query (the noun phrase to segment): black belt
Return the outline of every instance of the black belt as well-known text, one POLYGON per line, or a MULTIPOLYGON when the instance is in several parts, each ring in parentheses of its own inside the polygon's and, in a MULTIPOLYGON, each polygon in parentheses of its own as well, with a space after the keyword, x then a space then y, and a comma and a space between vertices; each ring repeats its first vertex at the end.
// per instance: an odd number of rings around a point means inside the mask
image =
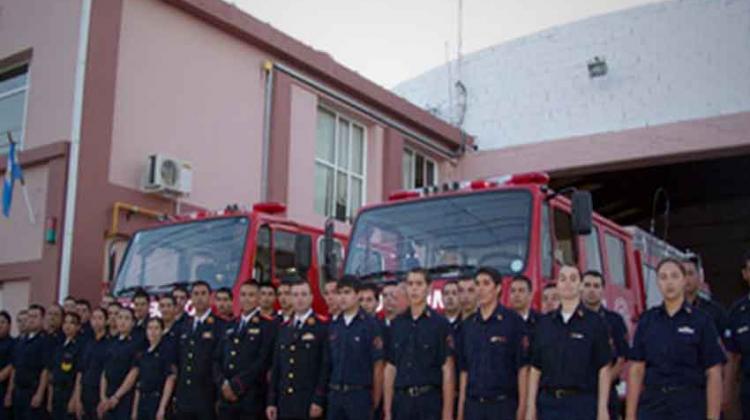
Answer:
POLYGON ((565 398, 567 397, 581 395, 587 393, 577 388, 571 388, 549 387, 545 387, 542 391, 547 394, 557 399, 565 398))
POLYGON ((333 391, 340 392, 346 392, 366 390, 370 390, 372 386, 358 385, 336 384, 329 384, 329 389, 333 391))
POLYGON ((646 387, 646 391, 654 392, 658 392, 664 394, 669 394, 689 390, 697 390, 703 387, 692 385, 653 385, 646 387))
POLYGON ((501 394, 493 396, 488 396, 474 397, 470 396, 469 399, 476 402, 483 403, 492 403, 504 401, 510 398, 510 394, 501 394))
POLYGON ((438 387, 434 385, 422 385, 424 386, 419 386, 401 387, 396 390, 401 394, 406 395, 410 397, 418 397, 426 394, 430 392, 438 389, 438 387))

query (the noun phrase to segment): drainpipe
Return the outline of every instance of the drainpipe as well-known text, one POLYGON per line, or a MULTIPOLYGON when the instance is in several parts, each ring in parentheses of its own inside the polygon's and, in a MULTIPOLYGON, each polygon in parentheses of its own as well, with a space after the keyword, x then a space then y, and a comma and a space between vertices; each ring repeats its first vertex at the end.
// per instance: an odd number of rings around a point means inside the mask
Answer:
POLYGON ((61 302, 69 294, 71 262, 72 258, 73 232, 75 217, 79 157, 83 108, 84 87, 91 12, 92 0, 82 0, 78 36, 79 40, 76 59, 72 121, 71 128, 69 158, 67 172, 67 182, 66 186, 62 249, 58 294, 58 301, 61 302))
POLYGON ((274 65, 272 61, 268 60, 264 62, 263 68, 265 76, 264 109, 262 148, 261 177, 261 202, 268 202, 269 169, 271 133, 271 123, 273 99, 274 65))

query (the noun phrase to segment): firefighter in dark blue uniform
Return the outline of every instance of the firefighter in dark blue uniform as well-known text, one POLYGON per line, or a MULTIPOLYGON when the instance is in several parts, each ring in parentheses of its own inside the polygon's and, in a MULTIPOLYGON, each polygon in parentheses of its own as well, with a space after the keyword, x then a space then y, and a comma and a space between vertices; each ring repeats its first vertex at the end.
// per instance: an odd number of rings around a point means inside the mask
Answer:
POLYGON ((542 420, 595 419, 603 420, 609 418, 608 405, 610 380, 609 371, 612 354, 608 331, 604 320, 597 314, 585 308, 580 299, 582 284, 579 270, 576 266, 565 265, 560 268, 556 285, 561 307, 542 316, 536 326, 532 342, 532 354, 526 416, 542 420))
POLYGON ((725 359, 714 324, 707 314, 690 306, 685 299, 685 271, 681 262, 673 259, 664 259, 657 266, 658 283, 664 300, 662 304, 645 312, 639 320, 629 358, 631 362, 627 401, 627 418, 633 420, 637 418, 645 420, 656 419, 664 420, 719 419, 721 404, 721 369, 725 359))
POLYGON ((266 413, 270 420, 281 419, 298 419, 319 418, 323 416, 323 410, 325 406, 328 381, 327 363, 328 351, 328 321, 326 317, 315 314, 311 309, 313 297, 311 287, 307 281, 299 278, 287 282, 291 285, 291 303, 294 314, 279 330, 274 352, 266 413))
POLYGON ((107 349, 107 355, 104 362, 100 387, 100 401, 96 411, 99 417, 116 420, 127 420, 131 419, 133 404, 133 390, 137 377, 138 371, 135 363, 143 349, 142 344, 131 335, 135 319, 132 308, 121 308, 117 316, 117 324, 118 336, 112 340, 107 349))
POLYGON ((26 327, 26 334, 19 338, 14 349, 13 362, 13 372, 10 387, 11 393, 6 395, 6 407, 12 403, 14 420, 38 419, 43 418, 45 405, 44 397, 48 381, 48 375, 45 369, 49 354, 50 342, 42 327, 45 311, 42 306, 34 304, 30 306, 27 312, 26 327), (9 401, 8 396, 12 396, 9 401))
POLYGON ((603 295, 606 283, 602 274, 597 271, 591 270, 583 273, 583 288, 582 299, 587 308, 596 313, 605 321, 609 334, 613 357, 610 369, 610 376, 612 383, 610 388, 609 405, 610 416, 613 420, 619 418, 623 411, 618 392, 616 388, 620 382, 620 377, 627 357, 629 353, 628 334, 623 317, 618 313, 603 307, 603 295))
POLYGON ((178 420, 209 420, 215 418, 215 404, 216 390, 214 385, 212 371, 214 354, 222 329, 222 325, 210 311, 210 301, 211 289, 208 283, 201 281, 195 281, 191 290, 192 304, 195 310, 195 315, 187 319, 183 325, 178 344, 178 372, 175 396, 175 415, 178 420))
MULTIPOLYGON (((728 365, 727 385, 724 389, 733 390, 737 383, 737 379, 739 375, 740 397, 743 419, 750 420, 750 295, 746 295, 732 305, 729 315, 729 322, 727 335, 728 365)), ((750 251, 747 251, 742 261, 742 277, 750 287, 750 251)))
POLYGON ((164 324, 161 318, 150 318, 146 324, 146 335, 149 343, 147 349, 142 353, 137 361, 138 377, 135 394, 137 419, 154 419, 163 420, 168 412, 168 407, 174 387, 177 371, 175 360, 164 345, 162 338, 164 324))
POLYGON ((150 304, 150 295, 143 289, 139 289, 134 292, 132 300, 133 304, 133 311, 135 315, 135 323, 131 335, 133 339, 141 344, 144 350, 147 346, 146 331, 146 322, 149 316, 150 304))
POLYGON ((527 326, 530 337, 533 333, 533 330, 541 315, 531 307, 533 292, 531 279, 523 275, 517 275, 511 279, 510 287, 509 306, 513 310, 523 319, 527 326))
POLYGON ((89 340, 94 337, 93 329, 91 325, 90 320, 92 309, 91 303, 85 299, 78 299, 76 302, 76 312, 80 318, 80 326, 79 333, 80 337, 84 342, 89 340))
POLYGON ((408 310, 395 318, 391 324, 386 353, 386 365, 384 373, 384 419, 422 419, 427 420, 452 417, 453 413, 455 387, 454 352, 453 336, 447 320, 426 305, 431 281, 428 271, 417 268, 409 271, 406 278, 406 285, 410 306, 408 310))
POLYGON ((65 335, 64 341, 57 345, 50 358, 47 369, 49 373, 51 392, 48 396, 48 409, 54 420, 73 419, 76 413, 76 405, 77 401, 74 397, 74 393, 81 367, 81 356, 83 348, 83 341, 78 335, 80 328, 80 316, 76 313, 65 313, 62 328, 65 335))
POLYGON ((163 336, 161 340, 162 351, 166 353, 177 365, 177 348, 179 340, 181 324, 176 321, 177 311, 176 302, 172 294, 165 294, 159 297, 158 304, 159 311, 164 325, 163 336))
MULTIPOLYGON (((15 345, 15 339, 10 334, 12 323, 11 315, 3 309, 0 313, 0 398, 5 398, 12 372, 12 364, 13 349, 15 345)), ((10 410, 3 405, 0 409, 0 420, 7 420, 10 416, 10 410)))
POLYGON ((695 254, 691 254, 686 261, 685 259, 682 263, 686 273, 686 281, 685 298, 687 302, 691 307, 699 309, 705 312, 710 316, 721 339, 725 339, 729 321, 727 312, 723 306, 717 302, 713 300, 700 295, 701 288, 705 280, 700 257, 695 254))
POLYGON ((492 268, 480 268, 476 275, 477 286, 479 295, 479 310, 475 315, 464 321, 461 330, 461 346, 458 350, 461 373, 460 377, 459 418, 470 420, 513 420, 523 417, 525 407, 524 402, 527 368, 529 361, 529 341, 526 326, 522 318, 513 311, 498 304, 502 286, 502 275, 492 268))
POLYGON ((218 414, 221 419, 264 419, 266 376, 272 358, 276 327, 274 319, 261 314, 258 306, 259 296, 259 285, 253 281, 248 281, 240 286, 239 299, 241 310, 241 316, 226 328, 224 335, 218 345, 214 365, 214 379, 219 392, 218 414))
POLYGON ((85 343, 82 355, 81 365, 80 398, 79 407, 82 413, 82 418, 86 420, 93 420, 97 419, 97 408, 100 401, 100 385, 104 364, 107 356, 110 339, 107 332, 108 311, 102 308, 97 308, 92 311, 91 322, 93 334, 92 338, 85 343))
POLYGON ((62 330, 63 317, 64 313, 63 307, 58 304, 54 303, 46 308, 45 317, 45 332, 52 346, 56 346, 64 341, 64 334, 62 330))
POLYGON ((383 343, 380 327, 375 319, 366 313, 358 304, 358 292, 361 286, 355 276, 344 276, 338 283, 337 288, 341 313, 338 319, 329 326, 328 338, 330 350, 330 373, 327 415, 328 420, 351 420, 372 418, 373 413, 382 395, 383 343))

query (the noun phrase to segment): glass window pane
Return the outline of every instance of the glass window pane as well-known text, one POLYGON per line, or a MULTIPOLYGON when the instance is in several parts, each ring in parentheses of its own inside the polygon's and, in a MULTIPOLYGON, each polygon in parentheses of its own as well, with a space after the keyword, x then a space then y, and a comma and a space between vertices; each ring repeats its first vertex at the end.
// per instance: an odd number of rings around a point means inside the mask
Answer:
POLYGON ((348 169, 349 159, 349 144, 350 140, 349 135, 350 125, 348 121, 344 119, 339 119, 338 143, 337 156, 337 164, 339 168, 344 169, 348 169))
POLYGON ((8 71, 0 75, 0 95, 4 93, 27 85, 28 65, 23 65, 8 71))
POLYGON ((429 160, 427 160, 425 165, 426 171, 425 177, 426 181, 426 185, 429 186, 435 185, 435 165, 433 161, 429 160))
POLYGON ((353 124, 352 129, 352 171, 360 175, 363 175, 364 167, 363 163, 364 161, 364 132, 362 128, 353 124))
POLYGON ((605 232, 605 244, 607 252, 608 261, 609 281, 613 284, 623 287, 626 287, 625 254, 625 246, 623 240, 605 232))
POLYGON ((352 220, 356 215, 362 204, 363 198, 363 191, 362 180, 352 176, 351 181, 351 216, 352 220))
POLYGON ((335 219, 342 221, 346 221, 347 215, 347 179, 346 174, 341 172, 337 172, 337 178, 335 208, 335 219))
POLYGON ((587 270, 595 270, 601 273, 602 272, 601 255, 601 251, 598 239, 598 228, 595 226, 590 234, 584 237, 584 244, 586 252, 586 265, 587 270))
POLYGON ((573 234, 571 215, 560 209, 554 209, 554 226, 556 242, 556 247, 554 253, 555 260, 561 265, 577 264, 577 260, 576 238, 573 234))
POLYGON ((21 135, 23 127, 23 118, 26 96, 26 91, 22 90, 16 94, 0 99, 0 146, 4 146, 8 143, 6 131, 10 131, 13 139, 16 143, 21 143, 21 135))
POLYGON ((318 120, 316 138, 316 157, 330 163, 334 163, 334 148, 335 126, 335 115, 332 113, 323 109, 318 109, 318 120))
POLYGON ((317 162, 315 170, 315 211, 319 214, 327 217, 331 215, 332 202, 333 198, 333 170, 317 162))
POLYGON ((415 169, 414 176, 415 174, 414 183, 414 187, 421 188, 425 186, 424 171, 424 157, 418 154, 415 154, 415 169))
POLYGON ((552 278, 553 261, 552 250, 552 242, 550 229, 551 229, 550 221, 549 206, 545 203, 542 207, 541 220, 541 254, 542 276, 548 279, 552 278))
POLYGON ((403 158, 402 159, 403 170, 402 179, 404 189, 409 189, 414 188, 413 181, 413 174, 412 170, 413 162, 413 153, 409 150, 404 150, 403 158))

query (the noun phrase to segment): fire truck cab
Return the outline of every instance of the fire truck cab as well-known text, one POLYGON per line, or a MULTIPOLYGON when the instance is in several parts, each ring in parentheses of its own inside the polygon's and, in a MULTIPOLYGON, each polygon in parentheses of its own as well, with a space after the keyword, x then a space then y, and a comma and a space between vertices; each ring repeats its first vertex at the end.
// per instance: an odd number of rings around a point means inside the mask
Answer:
POLYGON ((507 305, 509 298, 509 283, 513 276, 524 274, 533 281, 533 307, 540 308, 542 286, 554 280, 562 264, 576 264, 582 271, 597 270, 606 278, 605 296, 606 306, 620 313, 632 332, 639 314, 643 312, 647 302, 640 252, 634 247, 633 232, 593 212, 590 193, 580 191, 554 191, 548 187, 549 177, 543 173, 527 173, 473 181, 449 183, 441 186, 394 192, 387 202, 362 208, 352 227, 344 272, 377 282, 402 275, 411 268, 419 266, 430 270, 434 279, 430 304, 438 309, 442 307, 441 288, 445 280, 464 276, 481 266, 492 266, 504 276, 502 302, 507 305))
MULTIPOLYGON (((220 211, 203 211, 171 217, 160 224, 136 232, 129 241, 112 286, 112 293, 119 298, 128 298, 138 287, 156 295, 168 292, 176 285, 188 286, 197 279, 208 282, 214 290, 228 286, 237 297, 241 283, 251 278, 262 284, 268 283, 278 286, 283 275, 291 269, 304 274, 312 286, 314 298, 313 308, 321 313, 327 313, 322 294, 324 283, 335 277, 338 265, 342 263, 347 240, 346 236, 333 233, 332 225, 327 225, 325 230, 295 222, 285 217, 286 207, 279 203, 258 203, 249 211, 232 206, 220 211)), ((234 304, 235 313, 239 313, 239 303, 236 298, 234 304)))

